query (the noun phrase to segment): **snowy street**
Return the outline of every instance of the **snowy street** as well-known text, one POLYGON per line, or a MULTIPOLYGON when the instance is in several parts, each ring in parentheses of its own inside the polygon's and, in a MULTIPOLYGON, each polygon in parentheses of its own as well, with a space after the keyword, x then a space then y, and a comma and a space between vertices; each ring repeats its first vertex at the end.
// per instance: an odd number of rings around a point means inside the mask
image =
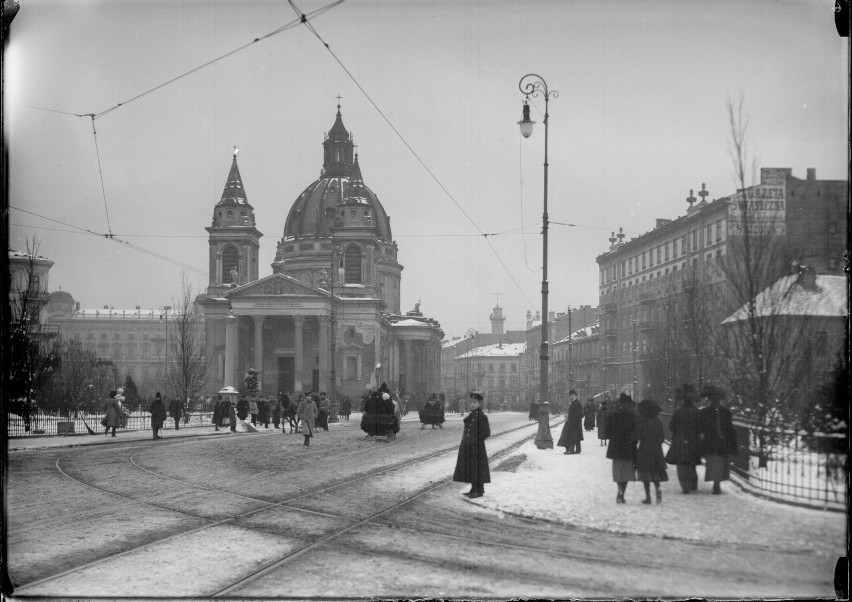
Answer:
MULTIPOLYGON (((263 428, 260 433, 216 434, 209 428, 164 432, 165 441, 151 441, 148 433, 127 433, 69 449, 55 438, 42 440, 42 449, 9 452, 8 489, 9 572, 19 595, 116 596, 248 596, 266 598, 448 597, 831 596, 835 557, 844 552, 844 515, 799 509, 754 498, 725 482, 723 495, 713 497, 702 482, 697 495, 681 495, 672 469, 660 505, 642 506, 641 483, 629 484, 626 504, 617 506, 608 460, 593 431, 587 432, 581 455, 564 456, 561 448, 539 451, 531 443, 536 427, 522 413, 490 413, 492 436, 487 442, 492 478, 483 498, 468 500, 460 495, 468 486, 450 481, 462 428, 460 415, 449 414, 443 429, 421 429, 415 414, 408 414, 396 441, 363 440, 358 415, 319 434, 306 449, 301 436, 263 428)), ((554 419, 553 436, 558 439, 562 419, 554 419)))

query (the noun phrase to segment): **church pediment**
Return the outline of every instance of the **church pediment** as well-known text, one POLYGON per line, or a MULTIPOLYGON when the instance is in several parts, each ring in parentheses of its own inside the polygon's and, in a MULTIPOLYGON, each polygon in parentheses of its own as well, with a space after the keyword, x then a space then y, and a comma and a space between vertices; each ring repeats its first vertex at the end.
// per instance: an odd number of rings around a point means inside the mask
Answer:
POLYGON ((291 277, 278 273, 236 288, 224 293, 224 297, 233 300, 253 297, 274 296, 280 296, 319 297, 326 298, 330 296, 329 292, 305 284, 291 277))

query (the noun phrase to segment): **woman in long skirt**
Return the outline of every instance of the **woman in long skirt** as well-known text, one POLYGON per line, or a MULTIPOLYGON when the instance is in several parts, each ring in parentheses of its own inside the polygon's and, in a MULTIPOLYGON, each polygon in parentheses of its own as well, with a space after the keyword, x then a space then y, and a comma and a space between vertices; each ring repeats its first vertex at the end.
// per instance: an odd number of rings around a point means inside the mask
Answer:
POLYGON ((644 504, 651 504, 650 483, 654 483, 656 494, 656 503, 662 503, 662 493, 660 487, 660 482, 668 480, 662 446, 664 439, 663 427, 659 417, 660 407, 650 399, 645 399, 638 404, 638 416, 636 428, 636 438, 638 445, 636 461, 636 466, 638 479, 643 482, 645 493, 644 504))
POLYGON ((606 421, 606 430, 609 440, 606 457, 613 460, 612 471, 613 479, 617 484, 618 492, 616 502, 624 504, 627 482, 636 480, 634 464, 636 457, 636 448, 635 433, 636 421, 632 399, 629 395, 622 393, 616 403, 615 411, 608 413, 606 421))
POLYGON ((699 435, 698 410, 694 405, 698 395, 693 386, 686 384, 677 390, 675 398, 682 401, 682 405, 674 411, 669 423, 669 430, 671 434, 671 444, 666 457, 667 461, 676 465, 676 472, 679 483, 684 494, 689 494, 698 488, 698 478, 696 468, 701 462, 699 451, 699 435))

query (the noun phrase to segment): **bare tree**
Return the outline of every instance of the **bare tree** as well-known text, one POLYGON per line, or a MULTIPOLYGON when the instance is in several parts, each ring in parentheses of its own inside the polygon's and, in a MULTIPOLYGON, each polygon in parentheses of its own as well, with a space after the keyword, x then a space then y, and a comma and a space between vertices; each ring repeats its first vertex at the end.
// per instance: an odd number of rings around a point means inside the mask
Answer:
POLYGON ((56 363, 55 346, 51 343, 52 334, 46 326, 42 324, 41 315, 46 304, 48 295, 39 265, 45 259, 38 256, 40 244, 37 238, 27 239, 24 260, 24 269, 16 272, 11 288, 11 314, 9 358, 9 388, 6 409, 19 414, 24 418, 26 431, 31 429, 31 411, 36 392, 40 391, 46 379, 54 368, 56 363))
POLYGON ((205 357, 205 333, 203 320, 194 302, 193 290, 185 273, 181 277, 180 297, 174 301, 168 342, 169 358, 165 382, 168 393, 177 398, 183 403, 192 398, 205 385, 211 358, 205 357))
POLYGON ((52 411, 57 411, 66 416, 76 416, 80 413, 96 412, 101 409, 101 400, 106 397, 110 390, 115 389, 118 377, 116 368, 111 361, 98 358, 93 352, 85 350, 81 341, 77 339, 71 339, 64 341, 59 341, 55 344, 56 368, 45 388, 46 398, 43 408, 52 411))
POLYGON ((762 466, 790 436, 789 428, 796 423, 796 401, 809 387, 812 354, 802 322, 791 321, 784 313, 792 286, 772 286, 782 276, 789 259, 785 253, 783 232, 776 229, 780 225, 760 220, 759 205, 751 200, 759 195, 759 187, 755 185, 756 166, 748 139, 748 120, 743 111, 743 97, 741 93, 737 102, 729 99, 728 110, 731 141, 731 156, 738 192, 732 200, 732 209, 738 219, 730 219, 728 254, 724 267, 729 303, 727 310, 737 312, 726 324, 717 340, 719 349, 726 361, 722 375, 738 406, 740 415, 753 423, 757 434, 756 451, 762 466), (748 183, 746 174, 751 164, 751 179, 748 183))

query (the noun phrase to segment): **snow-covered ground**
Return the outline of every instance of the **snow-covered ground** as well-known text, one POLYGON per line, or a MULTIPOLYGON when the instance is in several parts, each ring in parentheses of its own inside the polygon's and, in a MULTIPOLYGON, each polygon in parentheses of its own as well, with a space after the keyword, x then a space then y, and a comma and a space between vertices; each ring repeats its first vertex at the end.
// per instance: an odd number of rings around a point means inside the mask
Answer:
MULTIPOLYGON (((669 481, 662 483, 663 504, 643 505, 644 491, 641 481, 628 483, 625 504, 616 504, 616 484, 612 481, 611 461, 605 458, 606 448, 600 446, 595 431, 586 432, 581 455, 565 455, 563 447, 539 451, 531 440, 513 453, 505 465, 509 466, 524 458, 512 471, 495 470, 504 460, 492 463, 491 484, 485 486, 485 496, 471 501, 486 508, 526 517, 617 533, 650 535, 665 538, 760 545, 791 550, 809 550, 830 554, 844 554, 846 525, 844 513, 799 508, 758 498, 742 491, 733 482, 722 482, 723 495, 710 495, 711 484, 703 482, 704 467, 698 466, 699 492, 688 495, 681 494, 674 465, 668 468, 669 481)), ((561 429, 561 425, 552 430, 553 439, 557 442, 561 429)))

